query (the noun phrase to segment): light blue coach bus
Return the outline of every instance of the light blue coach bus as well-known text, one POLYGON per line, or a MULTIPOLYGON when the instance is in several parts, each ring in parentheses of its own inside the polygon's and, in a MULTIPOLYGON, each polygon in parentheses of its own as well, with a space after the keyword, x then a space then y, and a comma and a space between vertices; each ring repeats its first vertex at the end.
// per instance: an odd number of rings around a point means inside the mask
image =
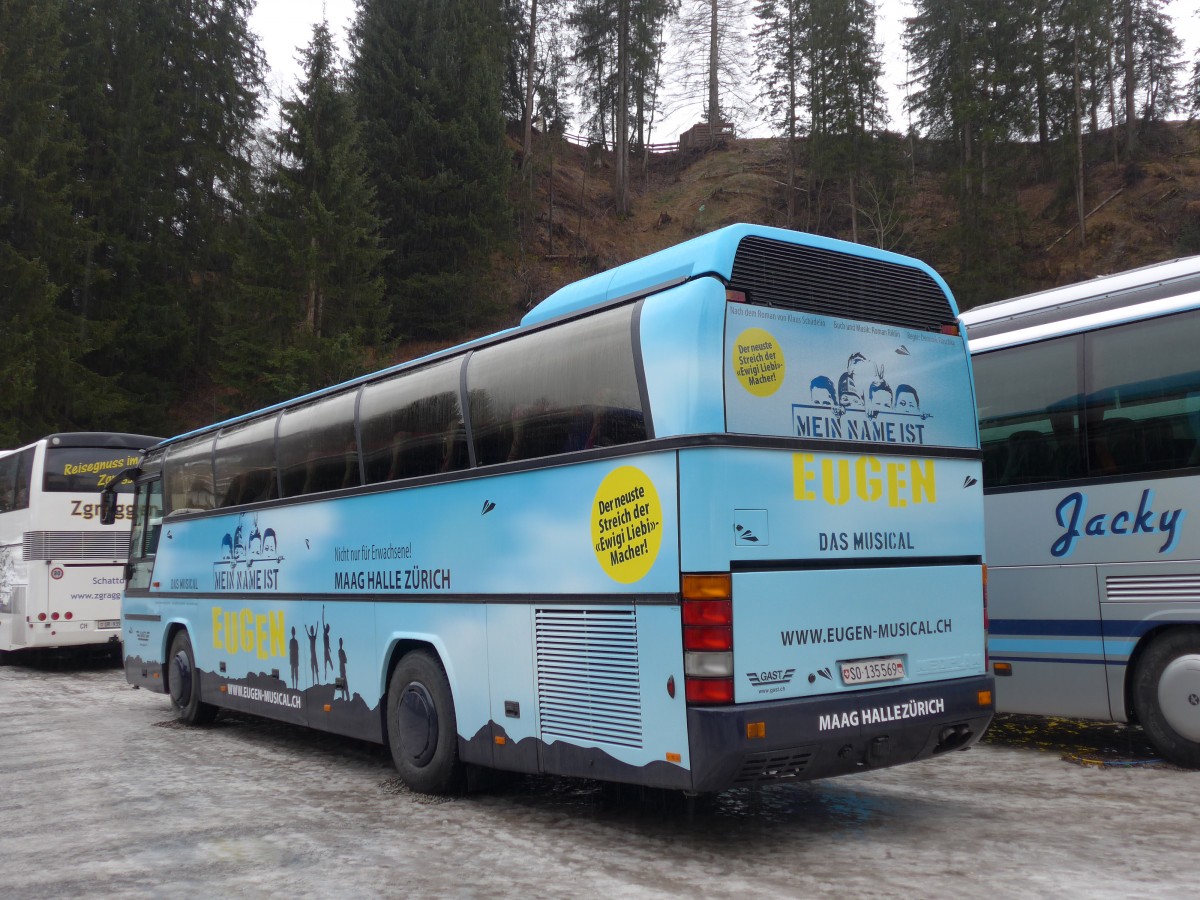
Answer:
POLYGON ((148 453, 138 473, 123 620, 128 681, 169 695, 182 720, 199 724, 226 707, 388 744, 405 783, 422 792, 460 789, 468 766, 589 777, 697 792, 776 780, 817 778, 917 760, 974 744, 992 718, 992 681, 986 670, 981 468, 969 356, 949 291, 931 268, 905 257, 788 231, 737 224, 564 288, 533 309, 515 329, 163 442, 148 453))

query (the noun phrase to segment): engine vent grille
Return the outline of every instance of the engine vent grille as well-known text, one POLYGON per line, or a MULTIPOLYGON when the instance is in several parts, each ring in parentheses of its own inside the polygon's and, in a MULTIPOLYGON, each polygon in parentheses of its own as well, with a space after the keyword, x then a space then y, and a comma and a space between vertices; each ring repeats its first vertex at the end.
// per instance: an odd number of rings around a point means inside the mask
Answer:
POLYGON ((25 560, 65 559, 99 559, 114 560, 123 559, 127 556, 129 547, 129 532, 65 531, 36 531, 23 534, 23 554, 25 560))
POLYGON ((930 331, 939 331, 943 325, 954 324, 955 317, 946 295, 934 279, 921 269, 758 237, 746 237, 740 243, 734 258, 730 287, 747 293, 750 304, 774 307, 930 331))
POLYGON ((540 730, 543 741, 561 740, 606 743, 640 749, 643 741, 640 689, 636 609, 536 609, 535 626, 540 730))
POLYGON ((796 748, 752 755, 745 760, 734 780, 735 784, 755 784, 782 781, 799 778, 804 773, 812 759, 812 749, 796 748))
POLYGON ((1200 576, 1190 575, 1161 576, 1157 575, 1113 575, 1106 578, 1106 598, 1110 601, 1129 602, 1200 601, 1200 576))

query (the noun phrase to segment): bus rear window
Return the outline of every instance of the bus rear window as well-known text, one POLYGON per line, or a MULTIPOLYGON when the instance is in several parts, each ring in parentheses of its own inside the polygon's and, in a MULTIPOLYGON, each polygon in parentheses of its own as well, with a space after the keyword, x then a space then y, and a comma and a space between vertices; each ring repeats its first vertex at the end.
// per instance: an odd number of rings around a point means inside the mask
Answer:
MULTIPOLYGON (((140 456, 136 451, 93 448, 65 447, 46 449, 43 488, 46 492, 95 493, 108 486, 114 477, 125 469, 135 467, 139 464, 140 456)), ((126 479, 116 487, 117 493, 132 493, 133 483, 126 479)))
POLYGON ((962 336, 816 314, 730 303, 726 311, 725 390, 727 425, 729 432, 868 444, 976 448, 977 428, 965 342, 962 336))

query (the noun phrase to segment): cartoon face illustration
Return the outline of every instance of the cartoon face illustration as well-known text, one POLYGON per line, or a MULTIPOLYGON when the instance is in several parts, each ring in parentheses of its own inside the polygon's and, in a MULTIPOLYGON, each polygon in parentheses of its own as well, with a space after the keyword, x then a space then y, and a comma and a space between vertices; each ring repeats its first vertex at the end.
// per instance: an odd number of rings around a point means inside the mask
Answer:
POLYGON ((876 411, 889 409, 892 407, 893 397, 890 386, 884 381, 872 383, 869 390, 869 397, 868 404, 871 409, 876 411))
POLYGON ((230 560, 233 556, 233 540, 230 534, 226 533, 222 540, 221 555, 222 559, 230 560))
POLYGON ((234 533, 233 552, 233 556, 235 560, 243 559, 246 555, 245 532, 244 524, 239 523, 234 533))
POLYGON ((847 409, 864 409, 864 400, 856 389, 850 372, 846 372, 840 377, 838 387, 838 401, 841 406, 847 409))
POLYGON ((276 554, 277 550, 277 537, 275 531, 271 528, 267 528, 263 535, 262 551, 265 555, 272 556, 276 554))
POLYGON ((855 352, 848 358, 845 373, 848 378, 849 385, 853 388, 855 393, 861 396, 869 380, 871 364, 862 352, 855 352))
POLYGON ((812 406, 833 407, 835 402, 835 390, 832 380, 826 376, 819 376, 811 380, 810 391, 812 406))
POLYGON ((898 412, 913 413, 920 413, 920 408, 919 399, 916 390, 911 386, 907 384, 901 384, 896 391, 894 403, 894 407, 898 412))

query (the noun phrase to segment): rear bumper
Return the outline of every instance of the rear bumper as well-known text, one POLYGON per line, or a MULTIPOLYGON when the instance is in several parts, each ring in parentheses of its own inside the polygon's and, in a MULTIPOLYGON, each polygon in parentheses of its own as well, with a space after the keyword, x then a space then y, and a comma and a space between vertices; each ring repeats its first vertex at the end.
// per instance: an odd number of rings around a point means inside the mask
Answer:
POLYGON ((994 691, 994 679, 989 674, 975 677, 826 696, 720 707, 691 707, 688 711, 693 790, 700 792, 718 791, 740 785, 817 779, 920 760, 954 749, 964 749, 978 741, 994 715, 993 705, 979 706, 979 691, 994 691), (747 738, 747 724, 764 723, 765 738, 747 738))

